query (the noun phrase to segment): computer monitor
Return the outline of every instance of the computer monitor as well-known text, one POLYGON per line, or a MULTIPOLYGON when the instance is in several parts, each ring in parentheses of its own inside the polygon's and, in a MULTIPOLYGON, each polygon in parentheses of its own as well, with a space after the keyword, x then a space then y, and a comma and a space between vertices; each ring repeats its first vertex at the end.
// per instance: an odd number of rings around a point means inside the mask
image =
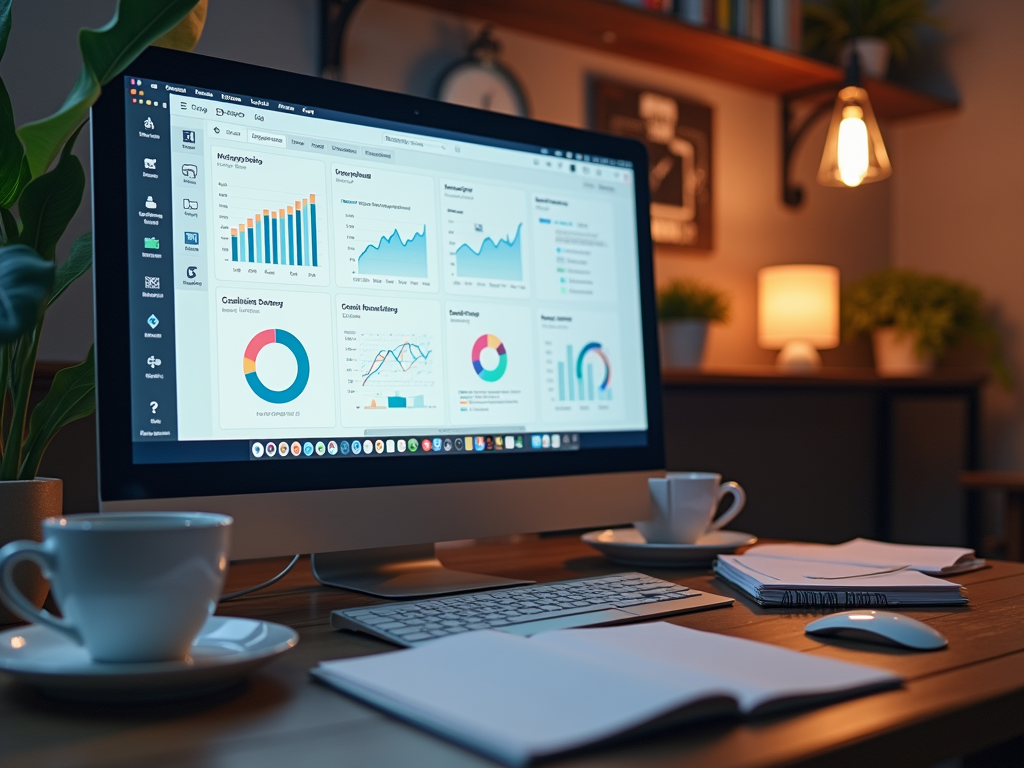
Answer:
POLYGON ((317 552, 314 565, 320 579, 383 594, 409 594, 503 583, 445 573, 431 555, 436 541, 617 524, 648 517, 646 480, 664 466, 645 150, 633 141, 181 52, 151 48, 105 88, 91 118, 100 504, 104 511, 200 509, 234 516, 233 559, 317 552))

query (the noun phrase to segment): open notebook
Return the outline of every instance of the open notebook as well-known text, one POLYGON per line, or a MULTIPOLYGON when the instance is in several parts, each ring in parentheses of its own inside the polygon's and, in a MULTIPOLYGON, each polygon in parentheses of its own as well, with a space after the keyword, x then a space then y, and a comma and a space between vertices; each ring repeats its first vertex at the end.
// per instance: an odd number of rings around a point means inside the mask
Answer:
POLYGON ((693 630, 664 622, 605 628, 549 632, 526 638, 489 630, 451 636, 411 649, 360 658, 323 662, 311 672, 319 680, 409 722, 510 766, 524 766, 534 759, 564 752, 648 727, 725 715, 747 715, 815 704, 898 686, 902 681, 892 673, 736 638, 693 630))
POLYGON ((877 567, 901 567, 934 576, 944 576, 978 569, 985 566, 985 560, 977 558, 974 549, 943 546, 902 545, 857 538, 838 545, 800 544, 772 544, 760 545, 750 548, 746 553, 766 557, 807 560, 877 567))

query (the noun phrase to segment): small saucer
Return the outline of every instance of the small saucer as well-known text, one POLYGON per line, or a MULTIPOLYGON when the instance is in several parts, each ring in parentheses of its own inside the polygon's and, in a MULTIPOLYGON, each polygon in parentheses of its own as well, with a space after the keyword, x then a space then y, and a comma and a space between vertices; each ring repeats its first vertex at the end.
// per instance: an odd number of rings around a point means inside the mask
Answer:
POLYGON ((740 547, 754 544, 758 540, 753 534, 727 530, 716 531, 706 535, 693 544, 662 544, 648 543, 636 528, 624 528, 589 532, 581 536, 582 541, 598 550, 614 562, 627 565, 650 567, 695 568, 710 566, 716 555, 733 553, 740 547))
POLYGON ((37 688, 54 697, 78 701, 118 703, 177 699, 207 694, 230 687, 254 669, 298 644, 298 634, 289 627, 264 621, 229 617, 211 616, 193 642, 189 659, 182 661, 139 663, 101 663, 92 661, 85 649, 63 635, 39 625, 22 626, 0 633, 0 669, 18 681, 37 688))

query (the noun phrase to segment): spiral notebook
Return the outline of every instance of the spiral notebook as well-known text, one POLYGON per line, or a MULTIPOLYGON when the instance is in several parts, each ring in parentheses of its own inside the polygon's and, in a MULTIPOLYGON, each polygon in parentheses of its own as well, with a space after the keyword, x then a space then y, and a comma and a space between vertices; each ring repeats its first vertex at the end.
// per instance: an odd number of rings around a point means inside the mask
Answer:
POLYGON ((927 605, 962 605, 968 602, 967 593, 960 584, 925 574, 904 564, 856 564, 810 559, 798 559, 773 555, 761 555, 755 550, 743 555, 719 555, 715 565, 716 574, 737 587, 761 605, 788 607, 829 607, 842 608, 927 605))
POLYGON ((411 649, 357 658, 323 662, 311 672, 318 680, 395 716, 505 764, 515 766, 627 734, 718 716, 749 716, 814 705, 899 686, 902 679, 889 672, 751 641, 662 623, 653 623, 604 628, 554 631, 527 638, 490 630, 454 635, 411 649))

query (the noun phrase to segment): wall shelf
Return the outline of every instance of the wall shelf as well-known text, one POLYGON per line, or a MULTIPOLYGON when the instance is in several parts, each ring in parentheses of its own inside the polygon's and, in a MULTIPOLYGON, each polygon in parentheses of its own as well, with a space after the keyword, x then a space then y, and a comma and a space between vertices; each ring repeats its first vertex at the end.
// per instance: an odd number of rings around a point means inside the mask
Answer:
MULTIPOLYGON (((800 91, 828 83, 842 84, 844 74, 839 67, 719 33, 690 26, 665 15, 628 6, 613 0, 402 0, 407 3, 474 18, 521 31, 710 77, 730 83, 780 95, 800 91)), ((889 119, 897 119, 955 109, 957 103, 888 82, 867 79, 865 83, 877 116, 889 119)))

